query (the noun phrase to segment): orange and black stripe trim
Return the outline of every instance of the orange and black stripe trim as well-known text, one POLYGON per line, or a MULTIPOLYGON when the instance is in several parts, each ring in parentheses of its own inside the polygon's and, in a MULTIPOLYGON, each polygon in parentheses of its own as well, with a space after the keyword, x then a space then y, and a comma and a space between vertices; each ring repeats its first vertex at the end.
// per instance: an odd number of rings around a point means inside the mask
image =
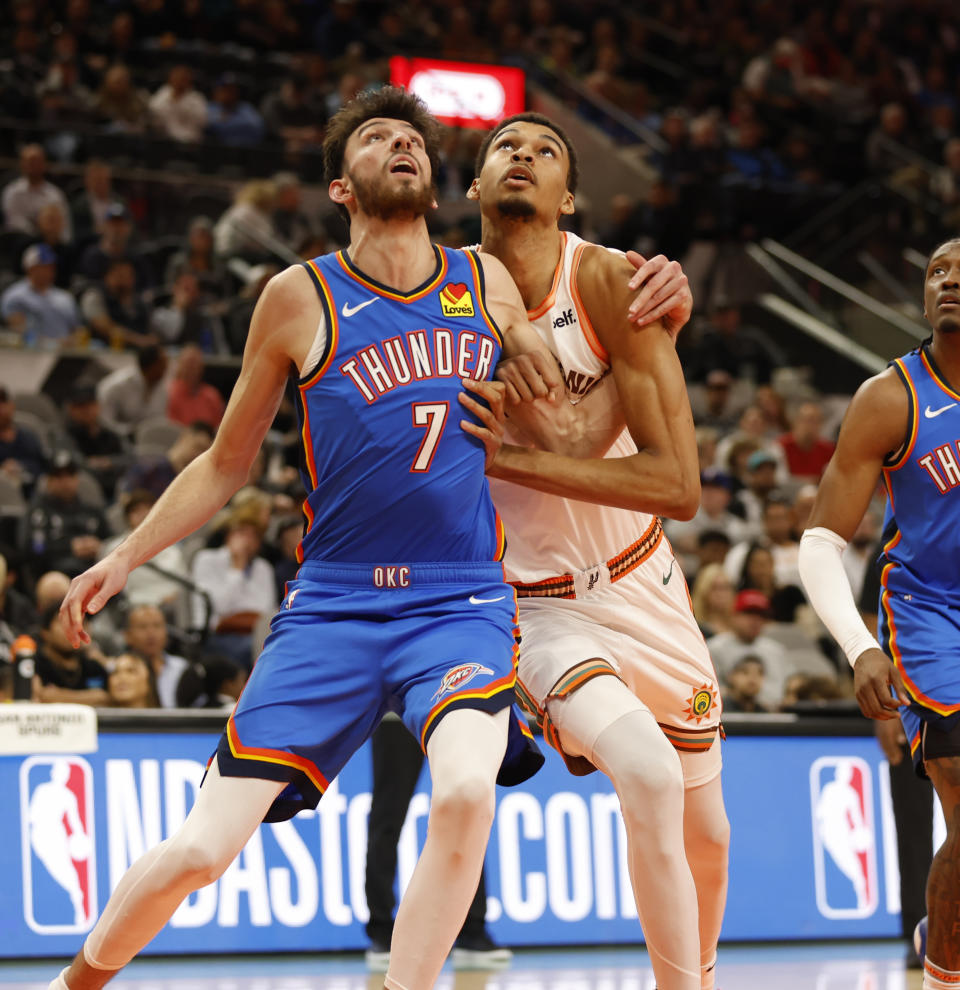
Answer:
POLYGON ((501 347, 503 346, 503 338, 501 330, 488 310, 485 295, 485 279, 482 264, 474 250, 464 250, 463 253, 471 266, 476 293, 476 302, 480 315, 501 347))
POLYGON ((574 304, 578 314, 581 331, 590 349, 599 360, 606 364, 610 363, 609 354, 600 342, 580 294, 577 279, 577 275, 585 247, 592 246, 585 242, 577 246, 571 266, 570 289, 574 304))
POLYGON ((561 232, 561 243, 560 256, 550 289, 547 295, 536 308, 527 311, 528 318, 531 322, 542 316, 553 306, 564 268, 564 263, 568 242, 566 232, 561 232))
POLYGON ((719 731, 719 726, 715 725, 701 729, 687 729, 662 723, 658 723, 663 733, 675 749, 686 752, 704 752, 710 749, 719 731))
POLYGON ((336 252, 335 257, 346 274, 369 290, 389 299, 405 303, 418 301, 435 289, 446 275, 448 270, 447 256, 444 249, 433 245, 437 261, 437 267, 434 273, 423 283, 409 293, 400 292, 372 279, 353 264, 346 249, 336 252))
MULTIPOLYGON (((611 581, 617 581, 634 570, 655 552, 663 538, 663 528, 659 518, 655 518, 645 533, 637 541, 617 555, 606 562, 611 581)), ((572 572, 527 583, 519 582, 512 582, 519 598, 539 597, 572 599, 576 597, 574 577, 572 572)))
POLYGON ((920 358, 926 369, 939 387, 950 397, 960 401, 960 393, 949 384, 929 353, 926 347, 921 347, 919 351, 920 358))
POLYGON ((232 715, 227 724, 226 735, 231 754, 235 759, 266 763, 286 767, 303 774, 317 790, 322 795, 330 784, 314 763, 304 758, 285 751, 266 748, 246 747, 240 741, 232 715))
POLYGON ((885 484, 892 498, 892 490, 887 476, 887 472, 899 470, 907 461, 913 450, 917 436, 919 419, 918 412, 918 399, 915 386, 911 376, 902 359, 898 358, 891 363, 907 390, 909 401, 908 419, 905 443, 899 451, 894 452, 893 456, 884 461, 883 468, 885 484))
POLYGON ((485 708, 480 702, 488 701, 505 692, 513 693, 516 681, 516 656, 518 645, 514 645, 514 669, 507 675, 487 684, 481 689, 468 689, 452 694, 437 704, 430 712, 424 724, 420 739, 421 748, 425 753, 428 740, 443 713, 452 706, 485 708), (468 706, 463 702, 472 702, 468 706))

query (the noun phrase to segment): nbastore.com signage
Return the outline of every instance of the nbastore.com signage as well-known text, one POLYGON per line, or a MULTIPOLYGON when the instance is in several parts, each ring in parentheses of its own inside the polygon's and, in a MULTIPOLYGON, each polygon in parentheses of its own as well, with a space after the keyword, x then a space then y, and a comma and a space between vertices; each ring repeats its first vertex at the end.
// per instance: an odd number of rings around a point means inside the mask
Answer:
MULTIPOLYGON (((732 737, 724 746, 724 790, 733 830, 730 889, 723 937, 731 940, 896 936, 899 932, 895 837, 881 753, 872 737, 732 737)), ((102 732, 97 753, 0 756, 0 793, 10 796, 0 826, 0 845, 8 851, 6 882, 0 886, 0 956, 68 956, 76 951, 124 871, 143 851, 171 834, 185 818, 216 740, 215 733, 118 733, 102 732)), ((262 826, 220 881, 191 895, 146 951, 155 953, 362 949, 367 945, 362 925, 368 918, 363 889, 370 782, 370 753, 364 746, 329 789, 317 810, 284 823, 262 826)), ((520 788, 498 789, 498 806, 486 862, 489 925, 496 939, 507 946, 632 942, 639 938, 618 803, 605 776, 572 777, 552 751, 543 770, 520 788)), ((405 888, 425 837, 429 802, 425 774, 412 802, 399 847, 399 882, 405 888)))

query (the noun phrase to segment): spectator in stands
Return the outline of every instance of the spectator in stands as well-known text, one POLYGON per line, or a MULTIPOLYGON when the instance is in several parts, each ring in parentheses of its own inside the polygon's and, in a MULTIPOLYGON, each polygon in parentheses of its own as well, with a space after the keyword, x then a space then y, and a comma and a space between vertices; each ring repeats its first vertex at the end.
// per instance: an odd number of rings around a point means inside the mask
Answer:
POLYGON ((761 591, 743 590, 735 598, 731 631, 716 634, 706 642, 720 680, 726 681, 732 668, 746 655, 758 656, 764 664, 765 672, 764 684, 757 700, 771 711, 779 708, 790 669, 786 651, 780 643, 763 633, 771 615, 770 601, 761 591))
POLYGON ((718 369, 728 372, 732 379, 744 379, 759 385, 769 383, 773 369, 786 364, 785 357, 764 332, 752 326, 744 325, 740 306, 720 296, 711 307, 708 326, 703 332, 699 348, 700 374, 704 380, 713 370, 718 369))
POLYGON ((117 63, 109 67, 104 75, 101 85, 94 99, 93 109, 109 131, 115 133, 140 134, 145 132, 150 119, 147 95, 134 85, 129 69, 126 65, 117 63))
POLYGON ((63 630, 59 614, 60 602, 54 602, 45 609, 40 618, 40 639, 38 644, 33 694, 33 701, 44 703, 69 703, 103 706, 109 703, 107 688, 108 671, 102 664, 89 656, 86 648, 73 649, 63 630))
POLYGON ((88 160, 84 168, 84 190, 75 196, 72 202, 73 219, 78 240, 85 240, 102 233, 106 224, 107 214, 111 207, 121 201, 113 189, 112 168, 108 162, 94 158, 88 160))
POLYGON ((706 530, 701 532, 697 542, 697 553, 698 565, 696 569, 687 573, 688 582, 693 581, 701 569, 711 564, 722 564, 731 547, 730 538, 721 530, 706 530))
POLYGON ((86 248, 80 258, 77 271, 88 279, 96 281, 105 280, 107 271, 112 263, 118 261, 129 261, 135 270, 137 290, 142 291, 152 283, 152 273, 132 245, 133 225, 129 212, 123 204, 115 202, 109 205, 105 212, 99 240, 86 248))
POLYGON ((279 270, 276 265, 264 263, 251 267, 247 272, 244 287, 231 303, 226 319, 226 330, 230 352, 236 355, 242 354, 245 346, 251 318, 259 298, 269 281, 279 270))
POLYGON ((184 427, 177 439, 165 454, 140 456, 136 459, 120 482, 119 488, 122 493, 129 493, 138 490, 145 490, 158 499, 169 484, 192 460, 209 447, 213 439, 214 431, 207 423, 199 421, 184 427))
POLYGON ((212 98, 208 106, 206 133, 207 137, 225 146, 249 146, 259 144, 264 137, 265 129, 263 119, 252 104, 240 98, 239 82, 236 76, 231 73, 225 73, 217 79, 212 98))
MULTIPOLYGON (((764 507, 768 498, 776 488, 778 462, 776 456, 768 450, 760 450, 755 447, 746 459, 745 487, 739 491, 731 504, 731 511, 743 518, 749 529, 749 533, 759 537, 763 530, 764 507)), ((747 439, 743 442, 755 445, 756 441, 747 439)))
POLYGON ((946 225, 956 228, 960 223, 960 138, 955 137, 947 141, 943 148, 943 165, 931 176, 930 191, 946 210, 944 218, 946 225))
POLYGON ((65 406, 66 416, 65 426, 66 434, 81 459, 82 466, 96 477, 108 499, 112 498, 118 480, 126 465, 128 458, 124 444, 120 436, 104 424, 101 417, 101 406, 94 386, 78 384, 69 393, 65 406))
POLYGON ((168 365, 166 352, 159 346, 147 346, 137 351, 137 360, 126 365, 109 374, 97 384, 97 393, 101 403, 103 420, 106 426, 123 437, 131 435, 138 423, 146 419, 165 416, 168 402, 166 376, 168 365))
MULTIPOLYGON (((209 627, 211 632, 207 645, 210 650, 225 654, 248 671, 252 664, 253 633, 259 624, 277 609, 277 601, 273 569, 259 553, 265 530, 260 512, 253 506, 242 506, 230 515, 226 528, 226 540, 223 548, 199 550, 193 560, 193 581, 209 595, 213 606, 209 627)), ((196 602, 196 617, 200 617, 200 601, 196 602)))
POLYGON ((300 75, 293 74, 285 78, 278 89, 267 94, 261 105, 261 111, 267 132, 272 138, 279 139, 287 151, 296 154, 307 149, 317 149, 321 145, 326 121, 325 109, 307 101, 308 92, 306 82, 300 75))
MULTIPOLYGON (((28 144, 21 149, 19 159, 21 176, 4 187, 1 196, 4 226, 21 232, 32 238, 39 236, 36 220, 41 209, 50 203, 57 203, 67 212, 68 206, 66 198, 60 189, 46 179, 47 159, 43 147, 38 144, 28 144)), ((70 240, 72 232, 68 221, 66 235, 70 240)))
POLYGON ((769 546, 756 542, 748 545, 742 555, 738 553, 738 566, 732 568, 728 561, 736 548, 732 549, 725 563, 725 569, 735 582, 738 590, 754 590, 763 593, 770 602, 770 617, 778 622, 791 623, 797 619, 797 609, 806 602, 803 592, 796 584, 782 584, 777 578, 774 553, 769 546))
POLYGON ((691 598, 695 617, 704 636, 708 637, 731 630, 733 609, 735 595, 734 586, 721 563, 710 563, 699 569, 691 590, 691 598))
POLYGON ((30 601, 13 586, 15 576, 8 567, 6 556, 0 552, 0 664, 10 659, 10 647, 17 636, 28 632, 33 625, 35 614, 30 601))
POLYGON ((297 557, 298 548, 303 534, 303 522, 301 516, 289 515, 278 519, 274 532, 273 543, 279 553, 274 565, 278 602, 285 596, 287 583, 293 581, 300 566, 297 557))
POLYGON ((186 708, 194 707, 229 710, 234 707, 246 682, 248 672, 225 656, 207 655, 202 662, 190 665, 182 677, 178 687, 176 701, 177 707, 186 708))
POLYGON ((92 93, 82 81, 79 63, 75 57, 56 54, 49 64, 45 77, 37 89, 39 122, 50 130, 51 134, 47 141, 48 148, 55 159, 62 161, 73 160, 83 139, 77 129, 89 124, 92 118, 94 98, 92 93))
POLYGON ((763 660, 758 656, 748 653, 733 664, 722 687, 722 695, 724 712, 762 713, 768 711, 759 700, 764 686, 765 669, 763 660))
POLYGON ((205 367, 203 352, 194 343, 184 346, 175 364, 173 377, 170 382, 167 415, 172 421, 185 425, 198 421, 206 423, 214 430, 219 426, 225 409, 225 403, 220 391, 203 380, 205 367))
POLYGON ((73 578, 98 559, 102 541, 109 534, 102 509, 86 501, 80 493, 79 469, 75 456, 70 450, 62 449, 54 453, 44 480, 31 501, 22 540, 24 553, 29 553, 35 571, 58 570, 73 578))
POLYGON ((297 176, 289 172, 282 172, 274 175, 272 180, 275 192, 272 217, 273 226, 281 240, 291 247, 297 247, 312 236, 312 224, 302 208, 302 189, 300 181, 297 176))
POLYGON ((34 586, 34 609, 37 617, 42 616, 49 609, 55 606, 59 606, 69 589, 70 577, 62 572, 58 571, 48 571, 40 575, 34 586))
POLYGON ((185 658, 167 652, 169 637, 167 620, 162 610, 155 605, 139 604, 128 611, 125 633, 126 642, 131 652, 146 662, 154 683, 159 707, 169 708, 177 705, 176 698, 178 683, 190 664, 185 658))
MULTIPOLYGON (((769 550, 773 559, 773 581, 777 587, 793 586, 799 590, 801 584, 798 569, 799 544, 794 535, 794 516, 792 506, 788 498, 781 494, 774 492, 763 503, 762 530, 758 543, 769 550)), ((754 544, 743 542, 732 548, 725 561, 728 574, 737 580, 742 575, 748 553, 754 544)), ((752 584, 741 584, 741 587, 757 587, 772 596, 772 589, 752 584)))
POLYGON ((9 327, 20 335, 23 345, 29 348, 43 348, 66 345, 75 341, 81 324, 81 317, 75 299, 70 293, 54 284, 56 273, 56 255, 47 244, 34 244, 24 252, 22 262, 25 276, 8 287, 0 297, 0 313, 9 327))
POLYGON ((135 653, 125 653, 115 658, 107 679, 108 703, 111 708, 161 708, 157 692, 157 687, 152 669, 146 659, 135 653))
POLYGON ((84 320, 91 332, 114 348, 136 347, 145 348, 156 343, 156 339, 149 331, 149 311, 137 289, 137 276, 134 264, 127 258, 118 258, 109 262, 101 284, 92 286, 86 290, 81 298, 81 311, 84 320))
POLYGON ((787 467, 791 477, 799 481, 818 482, 835 449, 835 444, 823 438, 822 434, 823 422, 823 412, 819 403, 811 401, 800 403, 794 415, 791 430, 779 438, 779 442, 784 451, 787 467))
POLYGON ((733 377, 728 371, 717 368, 706 373, 703 397, 703 405, 695 407, 694 412, 698 426, 712 427, 724 434, 736 425, 739 410, 732 397, 733 377))
POLYGON ((207 103, 202 93, 194 87, 192 69, 184 64, 173 65, 168 74, 167 82, 148 100, 154 126, 173 141, 195 143, 203 140, 207 119, 207 103))
POLYGON ((695 565, 695 555, 699 534, 706 530, 721 530, 726 533, 732 543, 738 543, 746 538, 747 530, 744 520, 729 511, 732 494, 732 478, 716 468, 709 468, 701 473, 701 503, 694 517, 689 521, 665 520, 664 524, 666 532, 675 550, 682 558, 684 569, 689 572, 695 565))
POLYGON ((867 165, 875 175, 886 176, 900 172, 908 162, 904 155, 905 145, 909 140, 909 120, 906 109, 900 102, 890 102, 882 107, 878 122, 868 136, 865 147, 865 157, 867 165))
POLYGON ((222 259, 239 258, 251 263, 258 263, 272 256, 265 245, 278 237, 271 217, 276 203, 276 189, 273 182, 266 180, 254 180, 244 184, 237 191, 234 202, 221 216, 214 227, 214 244, 216 254, 222 259))
POLYGON ((178 275, 188 272, 196 276, 204 295, 215 300, 221 299, 228 294, 229 275, 222 260, 214 254, 213 222, 207 216, 199 216, 190 221, 187 236, 187 242, 184 249, 173 254, 169 260, 164 278, 164 285, 172 287, 178 275))
POLYGON ((315 24, 313 37, 315 50, 330 58, 339 58, 351 44, 364 42, 368 27, 358 12, 355 0, 338 0, 328 5, 326 11, 315 24))
POLYGON ((856 530, 844 549, 841 558, 855 600, 860 602, 868 572, 877 566, 878 551, 876 545, 880 535, 880 521, 882 517, 882 509, 870 507, 864 514, 856 530))
POLYGON ((56 259, 56 266, 54 284, 61 289, 69 289, 78 263, 78 256, 75 244, 66 239, 67 215, 61 204, 51 203, 41 209, 37 217, 38 238, 35 243, 45 245, 53 251, 56 259))
MULTIPOLYGON (((147 605, 160 607, 166 615, 185 622, 184 610, 179 606, 186 600, 184 583, 189 580, 189 572, 184 554, 180 544, 173 544, 151 558, 150 562, 135 569, 130 574, 124 589, 124 596, 127 603, 133 606, 147 605)), ((157 499, 153 494, 143 489, 134 489, 122 499, 124 520, 126 525, 124 532, 104 543, 101 550, 101 557, 105 556, 133 531, 143 520, 157 499)))
POLYGON ((155 305, 150 315, 148 327, 150 333, 166 345, 181 347, 185 345, 196 346, 203 351, 211 353, 219 349, 216 327, 201 294, 199 279, 192 272, 184 271, 175 278, 169 301, 155 305))
POLYGON ((32 489, 35 481, 45 469, 47 457, 40 439, 28 428, 18 425, 15 420, 15 404, 9 390, 0 384, 0 471, 7 479, 22 487, 28 494, 32 489))

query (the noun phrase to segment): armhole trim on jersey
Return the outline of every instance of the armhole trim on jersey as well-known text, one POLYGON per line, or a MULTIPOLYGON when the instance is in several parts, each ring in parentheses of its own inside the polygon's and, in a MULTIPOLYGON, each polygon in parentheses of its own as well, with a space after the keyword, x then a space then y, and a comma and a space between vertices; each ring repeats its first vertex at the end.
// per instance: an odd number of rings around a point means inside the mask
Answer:
POLYGON ((535 309, 527 311, 528 319, 532 322, 544 315, 554 304, 557 291, 559 287, 564 270, 568 241, 566 232, 561 232, 561 247, 560 256, 550 290, 545 298, 535 309))
POLYGON ((894 471, 902 467, 912 453, 916 440, 918 428, 918 400, 915 387, 909 372, 899 357, 890 363, 907 389, 909 404, 906 437, 903 445, 897 450, 884 459, 883 465, 884 471, 894 471))
POLYGON ((466 257, 472 269, 478 307, 481 315, 502 348, 503 344, 503 334, 495 320, 489 312, 485 297, 485 281, 483 267, 476 252, 471 249, 464 249, 462 252, 466 257))
POLYGON ((587 343, 594 355, 606 364, 610 364, 609 355, 599 340, 582 301, 577 283, 577 276, 584 250, 589 244, 585 242, 577 246, 572 260, 570 278, 570 290, 578 315, 580 328, 587 343))
POLYGON ((303 263, 303 267, 307 270, 316 288, 321 304, 326 331, 326 337, 323 348, 316 363, 297 380, 297 386, 301 391, 312 387, 327 371, 336 353, 339 336, 339 327, 336 310, 331 291, 325 278, 314 261, 310 260, 303 263))

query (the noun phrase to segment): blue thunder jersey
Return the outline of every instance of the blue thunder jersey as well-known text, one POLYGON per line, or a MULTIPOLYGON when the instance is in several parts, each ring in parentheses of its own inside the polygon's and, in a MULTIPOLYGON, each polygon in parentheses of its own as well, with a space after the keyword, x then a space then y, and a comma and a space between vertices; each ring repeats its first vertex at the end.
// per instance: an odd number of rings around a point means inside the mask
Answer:
MULTIPOLYGON (((899 668, 914 704, 945 718, 960 710, 960 579, 956 566, 960 555, 960 394, 949 385, 934 363, 928 347, 924 346, 891 363, 906 387, 910 400, 907 439, 902 449, 885 462, 883 475, 888 495, 881 556, 881 592, 879 608, 883 646, 899 668)), ((916 738, 909 739, 916 750, 916 738)))
POLYGON ((297 382, 306 519, 299 560, 360 563, 473 562, 501 560, 505 549, 504 531, 488 492, 483 444, 460 428, 460 419, 469 416, 458 400, 463 378, 490 379, 500 355, 502 337, 485 304, 483 270, 475 252, 435 248, 437 267, 431 278, 410 293, 401 293, 372 280, 353 265, 346 251, 318 257, 304 264, 318 290, 326 321, 327 343, 318 365, 297 382))

